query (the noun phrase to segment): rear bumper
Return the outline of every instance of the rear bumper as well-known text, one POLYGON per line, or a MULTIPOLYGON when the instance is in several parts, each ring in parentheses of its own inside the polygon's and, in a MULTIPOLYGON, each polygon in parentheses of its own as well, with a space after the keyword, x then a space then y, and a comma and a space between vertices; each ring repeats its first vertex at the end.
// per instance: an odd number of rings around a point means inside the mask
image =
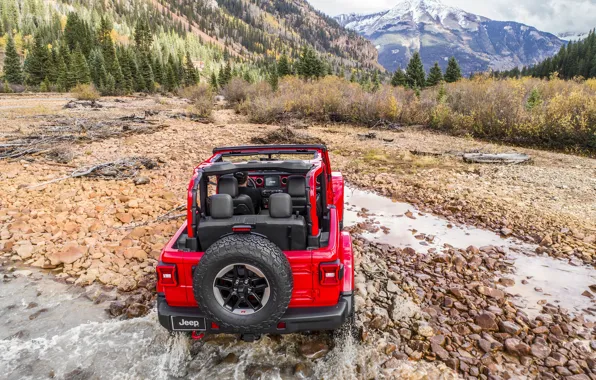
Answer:
MULTIPOLYGON (((348 318, 349 314, 352 309, 352 292, 342 294, 337 305, 328 307, 296 308, 289 308, 279 322, 285 322, 285 328, 279 330, 276 326, 258 331, 252 331, 249 333, 258 334, 283 334, 294 333, 304 331, 311 331, 334 330, 342 326, 348 318)), ((167 304, 164 296, 159 295, 157 301, 158 318, 161 325, 171 331, 175 331, 172 327, 172 317, 202 318, 206 318, 205 330, 200 330, 210 334, 229 333, 237 333, 233 330, 223 328, 213 329, 210 321, 206 316, 198 307, 172 307, 167 304)))

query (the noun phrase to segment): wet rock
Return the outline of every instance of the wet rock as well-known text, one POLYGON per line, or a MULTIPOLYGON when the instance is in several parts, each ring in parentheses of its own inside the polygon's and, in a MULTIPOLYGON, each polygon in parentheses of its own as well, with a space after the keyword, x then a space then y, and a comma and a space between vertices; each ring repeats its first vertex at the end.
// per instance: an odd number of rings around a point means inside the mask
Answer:
POLYGON ((500 284, 507 287, 511 287, 515 285, 515 280, 510 278, 503 278, 505 277, 501 278, 500 277, 499 282, 500 284))
POLYGON ((64 380, 86 380, 92 378, 93 378, 93 372, 87 369, 78 368, 74 370, 69 372, 64 375, 64 380))
POLYGON ((519 356, 519 357, 529 355, 531 351, 530 346, 524 343, 520 339, 514 338, 510 338, 505 340, 504 345, 507 352, 514 355, 519 356))
POLYGON ((295 365, 294 370, 294 376, 300 379, 308 379, 313 377, 314 376, 314 372, 313 370, 308 364, 304 363, 299 363, 295 365))
POLYGON ((220 363, 227 364, 235 364, 239 362, 239 360, 238 356, 234 353, 230 353, 223 358, 222 359, 220 363))
POLYGON ((143 316, 148 313, 149 309, 149 307, 143 304, 139 303, 135 303, 131 305, 126 309, 126 317, 130 319, 133 318, 137 318, 143 316))
POLYGON ((247 379, 256 379, 269 378, 273 376, 277 372, 275 367, 273 365, 269 365, 249 364, 245 370, 245 374, 247 379))
POLYGON ((498 326, 496 320, 496 316, 492 313, 488 312, 484 312, 478 315, 477 315, 475 319, 475 323, 483 329, 481 330, 488 331, 496 331, 498 330, 498 326))
POLYGON ((312 360, 321 358, 327 355, 329 351, 329 347, 327 343, 322 341, 310 341, 302 344, 299 348, 300 354, 307 358, 312 360))
POLYGON ((109 313, 114 317, 119 316, 123 314, 126 307, 126 303, 119 301, 115 301, 110 303, 109 309, 109 313))
POLYGON ((47 312, 49 310, 46 308, 42 308, 37 311, 29 316, 29 319, 32 320, 36 319, 43 313, 47 312))

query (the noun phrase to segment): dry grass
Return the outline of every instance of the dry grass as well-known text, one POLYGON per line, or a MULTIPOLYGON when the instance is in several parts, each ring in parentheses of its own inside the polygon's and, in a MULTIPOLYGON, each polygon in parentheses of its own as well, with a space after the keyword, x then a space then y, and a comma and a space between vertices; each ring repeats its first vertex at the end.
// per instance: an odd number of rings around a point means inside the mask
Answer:
MULTIPOLYGON (((259 123, 273 123, 288 115, 306 118, 324 122, 330 121, 343 122, 372 126, 380 122, 388 122, 409 125, 423 125, 452 134, 475 137, 525 146, 532 146, 583 152, 592 155, 596 153, 596 81, 575 82, 557 79, 543 80, 530 78, 499 80, 483 77, 427 89, 418 95, 412 90, 383 86, 374 93, 363 90, 361 86, 336 77, 327 77, 319 81, 305 82, 293 77, 281 80, 278 92, 256 91, 256 85, 243 84, 241 93, 248 94, 240 103, 238 110, 248 115, 251 121, 259 123)), ((230 84, 227 91, 233 92, 230 84)))

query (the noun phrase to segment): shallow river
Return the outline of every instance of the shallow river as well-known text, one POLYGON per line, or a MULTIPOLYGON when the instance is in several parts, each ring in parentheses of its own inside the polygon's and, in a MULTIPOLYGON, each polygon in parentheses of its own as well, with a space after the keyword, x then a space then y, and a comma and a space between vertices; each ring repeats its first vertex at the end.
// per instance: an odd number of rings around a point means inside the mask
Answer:
MULTIPOLYGON (((96 305, 86 298, 83 290, 53 281, 48 275, 35 272, 28 276, 25 271, 21 277, 0 284, 0 374, 7 379, 65 378, 70 379, 174 379, 179 378, 202 379, 242 379, 246 378, 285 379, 306 377, 343 379, 355 377, 356 364, 374 371, 377 365, 374 358, 347 336, 337 337, 332 350, 324 359, 313 361, 304 358, 296 350, 306 341, 331 339, 328 335, 265 337, 255 343, 238 342, 234 337, 224 336, 211 340, 194 342, 187 337, 170 335, 158 323, 154 311, 144 318, 122 321, 108 319, 104 310, 107 305, 96 305)), ((532 253, 534 247, 509 239, 505 240, 491 232, 473 228, 450 226, 447 221, 430 215, 420 215, 413 206, 400 203, 360 190, 346 189, 346 226, 371 218, 390 229, 386 232, 366 233, 367 238, 399 246, 411 246, 422 253, 433 247, 440 251, 445 243, 464 248, 470 245, 499 245, 508 248, 516 269, 516 285, 509 291, 520 295, 516 301, 525 304, 528 313, 539 312, 538 300, 544 299, 561 304, 576 312, 591 306, 591 300, 580 295, 589 285, 596 284, 596 275, 593 269, 575 266, 545 257, 527 256, 522 253, 532 253), (367 218, 357 215, 362 208, 369 209, 367 218), (404 214, 411 210, 413 219, 404 214), (535 286, 542 288, 542 292, 534 291, 535 286), (529 283, 521 284, 523 278, 529 283)))

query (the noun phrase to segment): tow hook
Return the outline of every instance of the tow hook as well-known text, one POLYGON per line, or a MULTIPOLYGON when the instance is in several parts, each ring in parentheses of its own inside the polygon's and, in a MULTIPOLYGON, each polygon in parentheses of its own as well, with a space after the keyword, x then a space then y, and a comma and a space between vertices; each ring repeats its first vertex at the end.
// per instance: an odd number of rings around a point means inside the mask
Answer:
POLYGON ((245 342, 253 342, 260 339, 261 335, 259 334, 241 334, 240 339, 244 341, 245 342))
POLYGON ((204 338, 205 334, 206 333, 202 332, 192 331, 192 339, 195 340, 199 340, 203 338, 204 338))

